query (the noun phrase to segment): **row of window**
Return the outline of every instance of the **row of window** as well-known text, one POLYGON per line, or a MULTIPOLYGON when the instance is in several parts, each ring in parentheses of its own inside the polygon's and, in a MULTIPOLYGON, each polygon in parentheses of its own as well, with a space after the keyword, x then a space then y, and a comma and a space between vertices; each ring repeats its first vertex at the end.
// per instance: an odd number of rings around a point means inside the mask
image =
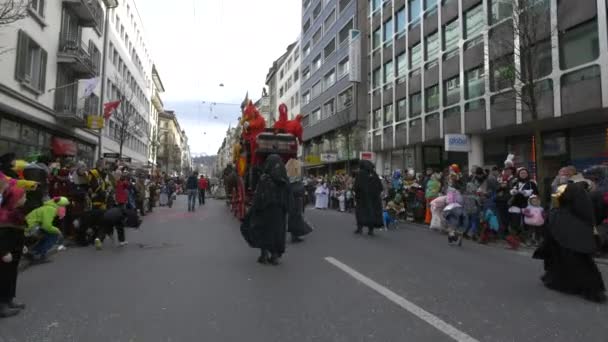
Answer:
POLYGON ((290 70, 294 64, 298 61, 300 53, 300 46, 298 45, 293 48, 293 54, 288 57, 288 58, 283 65, 285 65, 279 71, 279 80, 281 80, 284 78, 286 71, 290 70))
MULTIPOLYGON (((409 96, 409 98, 402 98, 396 101, 396 110, 393 110, 393 103, 374 109, 372 119, 372 125, 373 129, 377 129, 387 125, 391 125, 393 121, 398 122, 406 120, 408 118, 416 118, 421 115, 423 106, 427 113, 439 109, 440 98, 439 91, 439 85, 435 85, 424 89, 424 101, 422 101, 422 93, 418 92, 409 96), (409 113, 407 110, 407 101, 410 101, 409 113)), ((485 94, 485 80, 483 67, 479 67, 471 70, 465 73, 465 100, 469 100, 477 98, 485 94)), ((601 75, 599 66, 594 65, 563 75, 560 82, 562 87, 571 86, 576 86, 577 83, 600 78, 601 75)), ((461 94, 459 75, 454 78, 444 81, 443 90, 443 106, 448 107, 460 102, 461 94)), ((552 81, 549 79, 537 82, 536 87, 540 97, 542 93, 553 90, 552 81)), ((467 102, 466 110, 475 110, 482 99, 467 102)), ((499 99, 499 95, 492 97, 492 100, 499 99)), ((499 84, 495 84, 492 88, 498 88, 499 84)))
MULTIPOLYGON (((319 17, 321 13, 323 8, 327 7, 332 0, 319 0, 312 13, 312 17, 308 17, 306 20, 303 20, 304 24, 302 26, 302 36, 306 35, 315 22, 319 17)), ((325 18, 323 24, 326 33, 336 20, 337 16, 342 14, 342 13, 350 3, 352 0, 339 0, 338 4, 325 18)), ((303 3, 304 13, 310 5, 311 1, 305 0, 303 3)))
POLYGON ((322 107, 317 108, 311 111, 311 114, 303 124, 305 126, 310 126, 314 125, 319 122, 334 115, 335 114, 352 106, 353 92, 353 87, 349 87, 338 94, 337 98, 332 98, 325 102, 322 107), (335 105, 337 100, 337 106, 335 105))
MULTIPOLYGON (((124 146, 125 146, 132 150, 142 154, 146 155, 148 146, 143 142, 133 135, 129 134, 126 138, 124 142, 124 146)), ((120 131, 119 125, 112 120, 110 120, 109 125, 110 126, 106 126, 106 136, 116 141, 119 141, 120 137, 119 129, 120 131)))
POLYGON ((317 82, 308 90, 302 93, 302 104, 306 105, 313 99, 317 97, 324 91, 326 91, 334 85, 336 81, 349 74, 350 70, 350 64, 349 57, 346 57, 338 63, 337 67, 332 69, 325 74, 323 78, 317 82))
MULTIPOLYGON (((311 52, 313 47, 319 43, 323 37, 322 28, 320 28, 307 43, 303 46, 302 51, 303 58, 306 58, 311 52)), ((350 30, 354 28, 354 23, 352 19, 344 25, 340 30, 337 35, 338 43, 338 47, 349 40, 350 30)), ((328 42, 324 48, 326 58, 335 50, 336 46, 335 38, 328 42), (329 50, 329 54, 327 53, 329 50)))
POLYGON ((145 94, 142 88, 140 87, 135 78, 128 69, 127 64, 121 57, 118 51, 111 42, 109 48, 108 58, 117 70, 119 75, 123 78, 129 87, 141 104, 148 108, 150 107, 150 103, 145 94))
POLYGON ((124 89, 125 85, 115 84, 110 80, 108 78, 106 88, 106 95, 109 100, 120 100, 125 103, 121 103, 120 109, 125 111, 129 113, 134 113, 134 118, 137 120, 134 120, 144 133, 150 132, 150 125, 145 118, 130 101, 124 93, 127 89, 124 89))

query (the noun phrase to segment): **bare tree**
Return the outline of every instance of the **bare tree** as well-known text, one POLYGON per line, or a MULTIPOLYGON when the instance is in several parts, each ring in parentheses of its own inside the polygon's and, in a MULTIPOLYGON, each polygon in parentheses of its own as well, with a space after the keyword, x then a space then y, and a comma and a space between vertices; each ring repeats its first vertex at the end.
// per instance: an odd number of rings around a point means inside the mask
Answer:
MULTIPOLYGON (((529 122, 529 127, 533 129, 536 170, 541 170, 543 162, 542 155, 541 125, 540 121, 547 108, 542 104, 547 98, 548 92, 547 81, 541 79, 551 73, 551 65, 552 35, 556 30, 551 23, 550 14, 550 0, 518 0, 514 1, 495 1, 497 6, 511 6, 511 14, 506 20, 490 30, 488 51, 490 64, 489 80, 492 91, 500 91, 499 95, 493 97, 495 103, 513 109, 522 109, 522 121, 529 122)), ((540 192, 544 192, 544 182, 539 181, 540 192)))
POLYGON ((0 0, 0 26, 11 24, 25 18, 29 15, 27 10, 30 2, 29 0, 0 0))
POLYGON ((118 91, 118 99, 115 99, 121 101, 118 107, 114 112, 112 116, 115 123, 115 137, 119 145, 119 154, 122 158, 124 144, 125 145, 130 139, 134 139, 139 136, 143 141, 147 141, 149 134, 147 127, 145 118, 138 113, 134 104, 135 94, 128 83, 119 76, 115 76, 115 81, 118 91))

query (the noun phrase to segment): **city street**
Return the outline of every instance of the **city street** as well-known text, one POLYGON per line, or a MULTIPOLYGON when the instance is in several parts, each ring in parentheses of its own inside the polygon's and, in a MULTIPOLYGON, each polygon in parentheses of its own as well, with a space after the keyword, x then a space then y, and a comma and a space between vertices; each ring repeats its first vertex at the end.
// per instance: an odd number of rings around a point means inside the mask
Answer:
MULTIPOLYGON (((144 220, 141 231, 127 230, 128 247, 113 247, 108 240, 102 252, 91 248, 71 248, 53 257, 55 262, 26 269, 20 276, 18 298, 29 306, 20 316, 0 321, 0 341, 66 341, 249 341, 253 342, 326 341, 606 341, 608 306, 589 303, 582 299, 547 290, 541 284, 542 263, 522 253, 465 242, 464 247, 448 246, 446 236, 413 226, 404 226, 397 231, 379 232, 376 237, 354 236, 354 216, 333 211, 307 210, 307 216, 317 229, 302 244, 289 245, 281 265, 277 267, 256 264, 258 252, 248 247, 240 236, 239 223, 229 213, 223 202, 211 200, 194 213, 188 213, 183 195, 172 209, 159 208, 144 220)), ((606 280, 608 268, 600 266, 606 280)))

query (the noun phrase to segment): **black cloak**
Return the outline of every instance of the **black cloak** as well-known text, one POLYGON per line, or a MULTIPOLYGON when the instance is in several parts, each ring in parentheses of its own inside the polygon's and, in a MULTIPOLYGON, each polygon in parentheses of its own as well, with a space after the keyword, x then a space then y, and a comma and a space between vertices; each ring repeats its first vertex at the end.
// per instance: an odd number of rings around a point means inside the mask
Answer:
POLYGON ((289 188, 289 197, 288 220, 288 231, 294 236, 303 236, 312 232, 312 228, 304 219, 303 213, 304 211, 304 207, 305 187, 301 181, 290 183, 289 188))
POLYGON ((357 226, 364 227, 374 228, 383 226, 383 215, 381 194, 383 189, 380 179, 376 173, 374 165, 370 161, 364 160, 360 164, 360 169, 358 174, 355 179, 354 187, 356 203, 356 212, 357 226))
POLYGON ((289 182, 286 171, 285 165, 279 156, 274 154, 267 157, 263 169, 263 173, 257 185, 253 200, 252 208, 245 223, 249 222, 249 232, 245 238, 251 246, 263 249, 280 256, 285 250, 286 224, 286 219, 288 208, 289 191, 288 188, 289 182))

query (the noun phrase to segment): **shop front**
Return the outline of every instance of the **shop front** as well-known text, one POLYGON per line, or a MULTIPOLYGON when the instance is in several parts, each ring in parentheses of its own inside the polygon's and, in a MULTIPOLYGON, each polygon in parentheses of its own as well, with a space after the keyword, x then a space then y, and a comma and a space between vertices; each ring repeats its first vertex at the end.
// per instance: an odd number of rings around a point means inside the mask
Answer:
POLYGON ((46 127, 8 116, 0 116, 0 155, 10 152, 15 153, 18 159, 30 159, 39 155, 46 155, 56 159, 68 158, 83 162, 88 165, 93 165, 95 157, 94 153, 95 149, 95 145, 70 137, 63 133, 50 130, 46 127))

